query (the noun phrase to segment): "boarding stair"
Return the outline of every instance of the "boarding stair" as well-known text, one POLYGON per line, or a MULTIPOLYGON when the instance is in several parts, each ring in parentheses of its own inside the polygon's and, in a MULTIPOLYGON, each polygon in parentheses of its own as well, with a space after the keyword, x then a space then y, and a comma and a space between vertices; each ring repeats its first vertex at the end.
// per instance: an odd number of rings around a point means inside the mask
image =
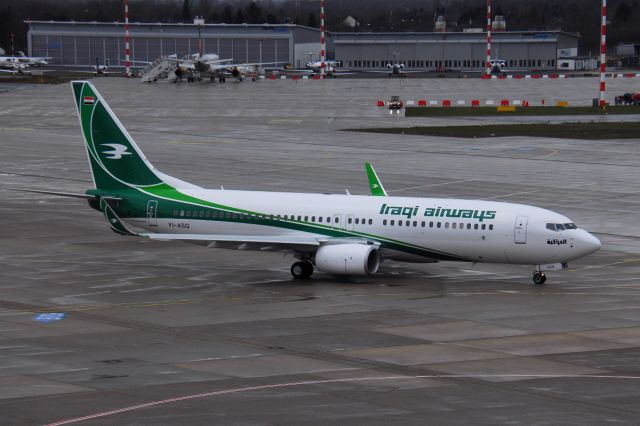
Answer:
POLYGON ((167 76, 172 67, 173 63, 169 60, 167 56, 161 56, 154 61, 148 65, 141 71, 140 76, 141 81, 144 82, 150 83, 155 81, 159 78, 163 78, 167 76))

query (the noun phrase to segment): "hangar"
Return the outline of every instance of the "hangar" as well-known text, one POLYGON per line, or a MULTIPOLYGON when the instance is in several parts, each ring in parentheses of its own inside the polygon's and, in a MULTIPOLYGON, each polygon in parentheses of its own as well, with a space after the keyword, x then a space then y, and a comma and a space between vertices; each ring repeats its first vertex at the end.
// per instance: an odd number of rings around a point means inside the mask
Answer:
MULTIPOLYGON (((288 24, 251 24, 141 23, 130 23, 132 60, 151 62, 163 55, 193 53, 198 51, 200 36, 203 41, 203 51, 218 54, 222 58, 230 58, 237 62, 284 62, 298 68, 303 67, 311 59, 318 60, 320 32, 317 28, 288 24)), ((486 62, 486 33, 479 31, 461 32, 414 32, 400 33, 346 32, 330 33, 327 39, 328 58, 335 58, 346 68, 358 70, 384 70, 389 62, 403 63, 407 68, 427 71, 440 70, 483 70, 486 62)), ((40 21, 24 21, 29 25, 28 46, 30 56, 52 56, 54 63, 71 66, 86 66, 95 64, 96 59, 112 66, 124 66, 124 23, 40 21)), ((579 36, 561 31, 496 32, 493 36, 493 58, 506 60, 508 69, 536 70, 541 69, 557 69, 559 58, 577 55, 579 36)))
MULTIPOLYGON (((320 33, 318 29, 298 25, 244 24, 218 24, 144 23, 130 23, 132 60, 150 62, 164 55, 176 54, 181 55, 198 52, 199 48, 198 40, 202 36, 204 52, 216 53, 222 58, 231 58, 238 62, 282 62, 303 66, 309 59, 308 52, 320 52, 320 33)), ((29 55, 52 57, 55 63, 70 66, 86 66, 95 64, 96 58, 102 63, 107 63, 112 66, 124 66, 124 22, 72 22, 50 21, 24 21, 29 25, 28 36, 28 45, 29 55)))
MULTIPOLYGON (((481 70, 485 68, 486 58, 486 33, 479 31, 463 32, 379 33, 334 33, 333 38, 336 60, 341 61, 344 67, 365 70, 383 70, 388 63, 402 63, 408 68, 428 71, 437 69, 458 70, 481 70)), ((557 69, 557 59, 568 50, 577 52, 579 39, 578 35, 557 31, 534 31, 532 32, 497 32, 492 35, 492 58, 506 60, 508 69, 557 69)))

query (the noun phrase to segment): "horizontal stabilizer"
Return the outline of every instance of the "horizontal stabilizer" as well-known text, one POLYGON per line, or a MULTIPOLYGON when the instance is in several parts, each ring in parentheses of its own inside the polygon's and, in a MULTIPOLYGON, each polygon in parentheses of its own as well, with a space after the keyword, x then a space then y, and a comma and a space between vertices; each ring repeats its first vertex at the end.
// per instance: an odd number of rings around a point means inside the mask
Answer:
POLYGON ((13 190, 24 192, 43 194, 60 196, 65 197, 77 198, 89 200, 96 199, 97 197, 93 195, 62 192, 52 191, 39 190, 21 189, 15 189, 13 190))

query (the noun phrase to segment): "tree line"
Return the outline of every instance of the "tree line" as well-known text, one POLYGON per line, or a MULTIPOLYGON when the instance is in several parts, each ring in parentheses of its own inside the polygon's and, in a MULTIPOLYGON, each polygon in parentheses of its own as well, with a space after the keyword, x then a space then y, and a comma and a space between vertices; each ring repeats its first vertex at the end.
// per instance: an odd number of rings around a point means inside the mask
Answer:
MULTIPOLYGON (((486 19, 485 0, 396 0, 392 2, 384 0, 326 0, 327 26, 330 31, 433 31, 435 21, 439 15, 446 19, 449 31, 461 31, 466 28, 484 28, 486 19), (352 17, 356 21, 345 22, 346 17, 352 17)), ((294 0, 129 0, 130 22, 191 22, 195 16, 202 16, 207 23, 252 24, 296 24, 319 27, 319 1, 294 0)), ((600 26, 600 0, 493 0, 494 13, 505 16, 508 30, 560 29, 581 34, 584 53, 597 52, 600 26)), ((10 54, 11 34, 15 36, 15 50, 26 50, 27 26, 23 20, 91 21, 108 22, 123 21, 123 0, 21 0, 0 4, 0 45, 10 54)), ((608 39, 611 46, 618 42, 640 42, 640 0, 609 0, 609 24, 608 39)))

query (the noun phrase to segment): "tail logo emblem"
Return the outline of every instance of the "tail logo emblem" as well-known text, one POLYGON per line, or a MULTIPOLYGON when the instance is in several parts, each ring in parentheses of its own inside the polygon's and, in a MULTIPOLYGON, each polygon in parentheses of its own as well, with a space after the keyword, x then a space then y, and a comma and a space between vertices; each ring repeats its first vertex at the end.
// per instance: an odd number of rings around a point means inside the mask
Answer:
POLYGON ((102 146, 107 146, 113 149, 109 151, 103 151, 102 154, 111 155, 108 157, 105 159, 121 159, 123 155, 131 155, 132 153, 127 151, 128 147, 124 145, 118 144, 102 144, 102 146))

